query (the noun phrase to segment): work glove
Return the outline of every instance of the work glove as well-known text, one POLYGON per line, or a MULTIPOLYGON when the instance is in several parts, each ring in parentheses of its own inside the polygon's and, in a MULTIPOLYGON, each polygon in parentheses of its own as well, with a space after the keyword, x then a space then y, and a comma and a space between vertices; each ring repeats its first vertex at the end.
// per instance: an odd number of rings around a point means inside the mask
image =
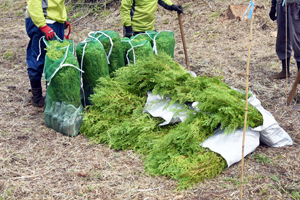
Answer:
POLYGON ((130 38, 133 34, 134 32, 132 28, 132 26, 125 26, 126 33, 125 36, 126 37, 130 38))
POLYGON ((51 28, 47 25, 44 26, 39 28, 43 33, 45 36, 47 40, 51 40, 55 35, 55 33, 52 28, 51 28))
POLYGON ((277 19, 277 16, 275 16, 276 12, 276 6, 272 6, 269 14, 271 20, 274 21, 277 19))
POLYGON ((183 13, 183 9, 181 5, 172 5, 172 9, 175 11, 179 12, 181 15, 183 13))

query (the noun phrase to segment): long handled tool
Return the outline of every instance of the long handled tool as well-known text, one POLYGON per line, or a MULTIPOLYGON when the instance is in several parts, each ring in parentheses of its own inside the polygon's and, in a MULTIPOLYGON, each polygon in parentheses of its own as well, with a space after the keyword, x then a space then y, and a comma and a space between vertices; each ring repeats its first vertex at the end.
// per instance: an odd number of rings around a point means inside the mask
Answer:
POLYGON ((184 35, 182 23, 181 18, 181 14, 178 12, 177 11, 179 23, 180 27, 182 40, 184 49, 185 56, 187 68, 188 68, 188 71, 191 71, 190 68, 188 57, 187 52, 185 40, 184 35))
MULTIPOLYGON (((287 105, 290 105, 295 95, 297 87, 299 83, 300 79, 300 70, 297 75, 296 79, 294 83, 291 91, 287 100, 287 105)), ((300 107, 298 106, 292 106, 292 109, 295 110, 300 111, 300 107)))

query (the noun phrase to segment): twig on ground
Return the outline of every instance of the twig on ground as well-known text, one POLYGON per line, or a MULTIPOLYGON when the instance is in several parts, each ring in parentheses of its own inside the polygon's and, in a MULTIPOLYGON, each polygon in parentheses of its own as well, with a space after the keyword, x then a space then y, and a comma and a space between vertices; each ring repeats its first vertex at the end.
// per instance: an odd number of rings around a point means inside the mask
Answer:
POLYGON ((151 191, 156 190, 162 188, 163 188, 163 186, 159 186, 159 187, 152 189, 139 189, 136 191, 140 192, 151 191))
POLYGON ((52 169, 42 174, 36 175, 26 176, 16 177, 10 178, 13 180, 20 179, 35 178, 36 177, 45 175, 52 171, 52 169))

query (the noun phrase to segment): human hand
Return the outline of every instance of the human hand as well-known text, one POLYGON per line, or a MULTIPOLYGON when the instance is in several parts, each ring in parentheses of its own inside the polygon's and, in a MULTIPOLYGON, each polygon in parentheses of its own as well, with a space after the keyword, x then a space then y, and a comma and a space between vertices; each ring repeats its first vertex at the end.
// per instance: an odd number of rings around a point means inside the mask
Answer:
POLYGON ((174 5, 172 6, 174 11, 176 11, 180 14, 184 13, 183 12, 183 9, 181 5, 174 5))
POLYGON ((125 26, 126 33, 125 36, 126 37, 130 38, 133 34, 134 32, 132 28, 132 26, 125 26))
POLYGON ((47 25, 44 26, 39 28, 43 33, 45 36, 47 40, 51 40, 55 35, 55 33, 52 28, 51 28, 47 25))

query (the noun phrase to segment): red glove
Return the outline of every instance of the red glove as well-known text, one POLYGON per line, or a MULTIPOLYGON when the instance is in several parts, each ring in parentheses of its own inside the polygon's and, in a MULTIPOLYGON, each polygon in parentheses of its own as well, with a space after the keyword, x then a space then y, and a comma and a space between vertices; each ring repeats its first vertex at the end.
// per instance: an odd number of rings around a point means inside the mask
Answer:
POLYGON ((51 28, 47 25, 44 26, 39 28, 43 33, 45 36, 47 40, 51 40, 55 35, 55 33, 52 28, 51 28))

